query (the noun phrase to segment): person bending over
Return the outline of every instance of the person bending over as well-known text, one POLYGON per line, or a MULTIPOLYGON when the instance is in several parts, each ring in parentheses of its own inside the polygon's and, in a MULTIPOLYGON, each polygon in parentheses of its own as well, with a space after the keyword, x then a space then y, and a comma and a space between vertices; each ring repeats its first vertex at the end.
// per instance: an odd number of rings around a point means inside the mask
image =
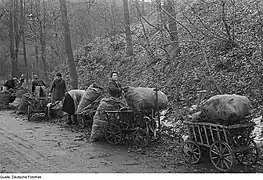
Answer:
POLYGON ((77 117, 76 113, 78 105, 79 104, 81 99, 85 92, 85 90, 84 90, 74 89, 76 90, 71 90, 66 93, 63 103, 62 110, 67 113, 68 113, 68 120, 67 124, 77 123, 77 117), (73 120, 72 122, 71 116, 74 116, 73 120))

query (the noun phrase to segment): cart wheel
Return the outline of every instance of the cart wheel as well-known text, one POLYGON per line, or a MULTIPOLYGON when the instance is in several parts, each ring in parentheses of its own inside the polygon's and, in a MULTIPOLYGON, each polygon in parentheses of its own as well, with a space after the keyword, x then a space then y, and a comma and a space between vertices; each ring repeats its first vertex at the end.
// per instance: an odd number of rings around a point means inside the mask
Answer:
POLYGON ((119 126, 115 124, 108 124, 105 130, 105 139, 111 144, 112 144, 116 145, 120 143, 122 139, 122 132, 119 126))
POLYGON ((245 165, 250 166, 254 164, 258 161, 259 153, 256 143, 251 139, 250 138, 246 138, 245 140, 245 144, 241 144, 243 145, 240 147, 241 150, 235 153, 235 156, 238 162, 241 164, 245 165))
POLYGON ((146 131, 142 129, 139 129, 135 130, 135 131, 132 136, 133 142, 135 146, 144 147, 148 145, 149 141, 149 137, 146 131))
POLYGON ((233 152, 231 148, 226 142, 218 141, 211 145, 209 155, 210 155, 210 159, 215 168, 219 170, 220 171, 226 172, 231 169, 232 166, 234 161, 234 157, 233 152))
POLYGON ((198 146, 195 142, 191 141, 185 141, 182 147, 182 153, 184 158, 187 163, 191 164, 195 164, 199 162, 201 158, 201 151, 199 145, 198 146))
POLYGON ((28 120, 29 122, 33 114, 31 106, 28 106, 27 114, 28 116, 28 120))

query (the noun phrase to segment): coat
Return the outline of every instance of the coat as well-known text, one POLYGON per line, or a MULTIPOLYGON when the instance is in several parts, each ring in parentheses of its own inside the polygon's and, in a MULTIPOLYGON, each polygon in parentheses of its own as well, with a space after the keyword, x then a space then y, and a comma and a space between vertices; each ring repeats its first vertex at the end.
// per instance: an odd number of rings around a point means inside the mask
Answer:
POLYGON ((56 79, 52 82, 51 89, 51 99, 52 103, 56 102, 57 101, 62 101, 65 95, 66 91, 66 85, 64 80, 62 79, 56 79))
POLYGON ((75 113, 77 112, 78 104, 79 104, 82 97, 85 93, 86 92, 85 90, 81 90, 75 89, 76 90, 71 90, 67 93, 70 95, 74 102, 75 112, 75 113))
POLYGON ((121 97, 122 93, 122 91, 120 83, 117 82, 113 80, 112 79, 109 83, 108 88, 109 94, 114 97, 118 98, 121 97))

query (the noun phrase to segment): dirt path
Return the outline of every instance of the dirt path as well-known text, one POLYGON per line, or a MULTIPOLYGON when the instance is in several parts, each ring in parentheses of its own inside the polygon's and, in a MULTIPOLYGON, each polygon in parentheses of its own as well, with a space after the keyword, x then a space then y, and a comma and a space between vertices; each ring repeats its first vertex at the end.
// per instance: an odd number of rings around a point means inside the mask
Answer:
MULTIPOLYGON (((88 129, 75 129, 78 127, 67 126, 63 123, 54 123, 42 121, 38 122, 29 122, 24 114, 18 116, 12 111, 0 111, 0 173, 84 173, 107 172, 131 172, 142 173, 159 172, 163 173, 168 172, 176 173, 189 172, 217 172, 210 163, 209 159, 203 158, 199 165, 187 165, 180 158, 180 154, 176 145, 170 144, 157 144, 142 150, 141 152, 131 151, 125 146, 112 146, 104 142, 96 143, 92 144, 88 142, 86 136, 89 131, 88 129)), ((245 167, 238 166, 229 172, 263 172, 262 166, 256 169, 250 170, 245 167)))
POLYGON ((25 116, 17 116, 11 111, 0 111, 0 172, 17 173, 27 172, 28 173, 40 173, 47 172, 51 173, 60 172, 76 172, 80 173, 97 172, 167 172, 171 170, 161 168, 159 164, 152 159, 144 158, 137 154, 133 153, 128 153, 127 150, 122 147, 111 146, 105 143, 99 143, 91 144, 80 138, 84 135, 83 132, 73 132, 68 128, 64 128, 59 125, 48 122, 28 122, 25 116))

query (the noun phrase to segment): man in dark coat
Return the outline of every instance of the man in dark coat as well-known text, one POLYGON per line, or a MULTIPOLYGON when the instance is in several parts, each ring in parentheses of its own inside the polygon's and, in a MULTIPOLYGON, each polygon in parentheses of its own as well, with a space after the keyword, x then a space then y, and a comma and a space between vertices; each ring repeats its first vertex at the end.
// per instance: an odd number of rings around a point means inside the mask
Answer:
POLYGON ((52 96, 51 99, 52 103, 56 102, 57 101, 62 101, 65 96, 66 90, 66 84, 64 80, 63 81, 61 73, 57 73, 56 76, 56 77, 52 83, 50 93, 51 91, 52 96))
POLYGON ((111 79, 109 83, 108 88, 109 94, 113 97, 120 98, 122 94, 121 84, 118 81, 118 73, 116 72, 112 72, 111 75, 111 79))

